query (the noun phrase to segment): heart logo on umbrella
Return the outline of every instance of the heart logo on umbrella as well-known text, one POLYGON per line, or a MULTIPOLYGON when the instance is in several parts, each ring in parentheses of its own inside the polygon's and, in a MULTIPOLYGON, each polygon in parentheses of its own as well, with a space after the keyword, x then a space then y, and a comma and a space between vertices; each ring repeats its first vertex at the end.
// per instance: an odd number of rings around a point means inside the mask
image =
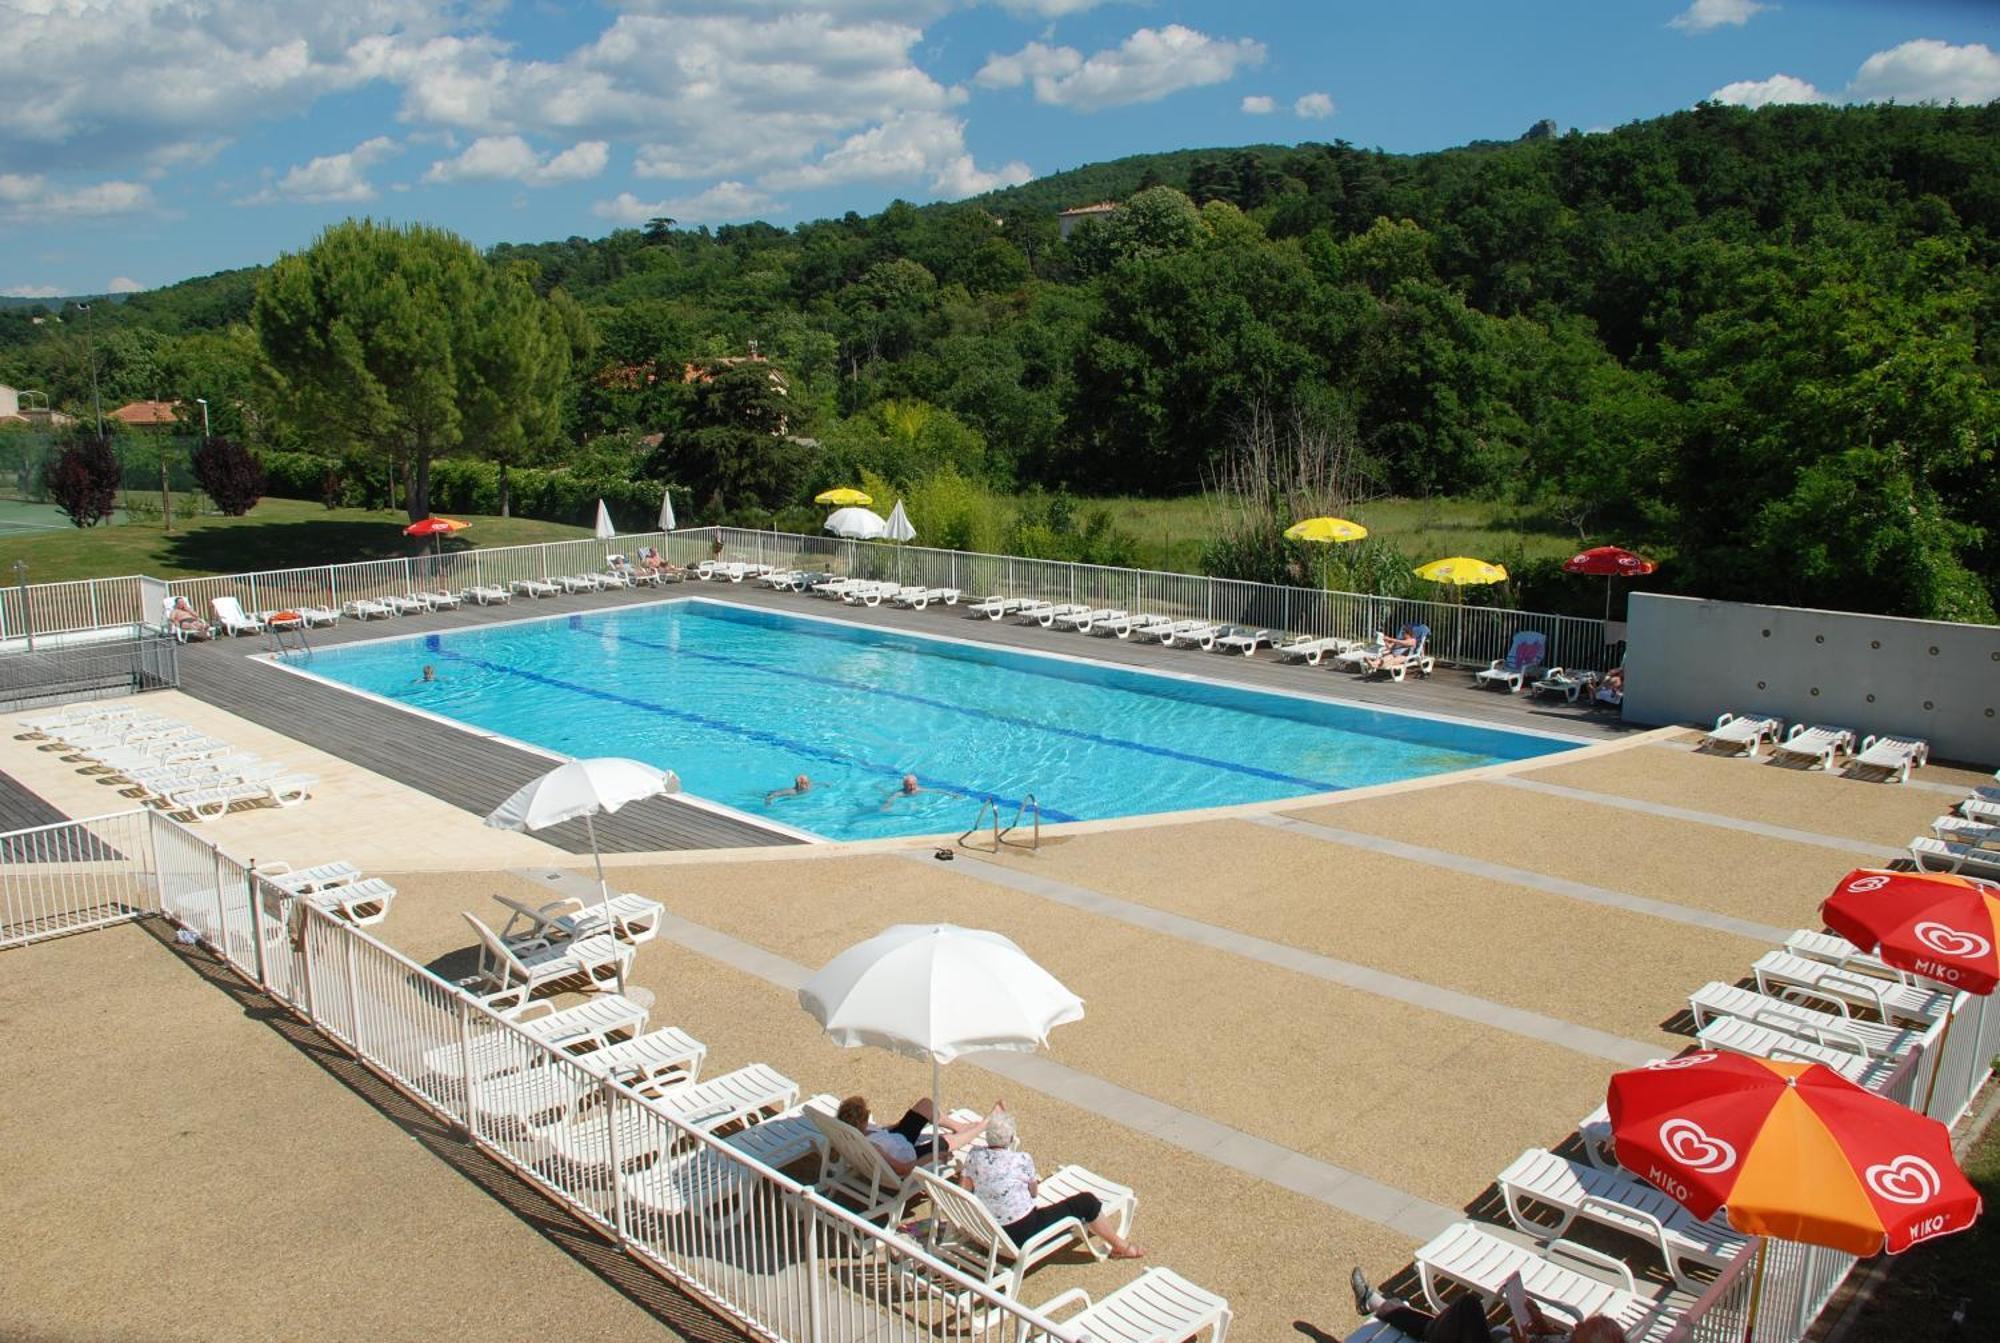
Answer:
POLYGON ((1659 1140, 1668 1155, 1694 1173, 1703 1174, 1717 1174, 1731 1169, 1737 1161, 1736 1149, 1726 1141, 1712 1136, 1692 1120, 1677 1118, 1663 1122, 1658 1132, 1659 1140))
POLYGON ((1940 922, 1926 921, 1915 925, 1912 932, 1923 945, 1942 956, 1953 957, 1978 958, 1988 955, 1993 949, 1989 940, 1976 934, 1956 929, 1940 922))
POLYGON ((1714 1060, 1718 1055, 1713 1052, 1705 1052, 1669 1059, 1653 1060, 1643 1065, 1645 1069, 1652 1071, 1665 1071, 1682 1069, 1705 1064, 1714 1060))
POLYGON ((1877 874, 1858 878, 1845 884, 1844 890, 1855 893, 1867 893, 1885 888, 1890 882, 1891 878, 1885 874, 1877 874))
POLYGON ((1864 1181, 1876 1195, 1887 1201, 1908 1205, 1921 1205, 1936 1197, 1941 1192, 1942 1182, 1935 1168, 1927 1161, 1913 1155, 1903 1155, 1890 1162, 1868 1166, 1864 1172, 1864 1181))

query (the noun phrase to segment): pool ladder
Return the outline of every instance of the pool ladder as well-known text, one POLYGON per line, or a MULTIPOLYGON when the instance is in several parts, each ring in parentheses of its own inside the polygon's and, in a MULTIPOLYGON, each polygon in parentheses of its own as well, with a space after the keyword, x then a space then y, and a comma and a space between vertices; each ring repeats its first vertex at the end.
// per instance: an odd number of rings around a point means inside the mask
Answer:
POLYGON ((267 629, 268 641, 267 645, 281 660, 288 654, 295 651, 310 659, 313 653, 307 633, 308 627, 302 620, 294 629, 288 630, 272 627, 267 629), (296 644, 287 643, 287 634, 296 634, 296 644))
POLYGON ((1022 799, 1011 822, 1003 828, 1001 821, 1001 804, 997 798, 987 797, 981 801, 979 811, 972 826, 958 837, 959 847, 984 848, 988 846, 968 842, 972 836, 990 830, 991 842, 989 851, 997 853, 1003 844, 1037 853, 1039 849, 1040 808, 1037 797, 1032 792, 1022 799), (1009 838, 1021 826, 1025 817, 1030 825, 1030 838, 1026 841, 1009 838))

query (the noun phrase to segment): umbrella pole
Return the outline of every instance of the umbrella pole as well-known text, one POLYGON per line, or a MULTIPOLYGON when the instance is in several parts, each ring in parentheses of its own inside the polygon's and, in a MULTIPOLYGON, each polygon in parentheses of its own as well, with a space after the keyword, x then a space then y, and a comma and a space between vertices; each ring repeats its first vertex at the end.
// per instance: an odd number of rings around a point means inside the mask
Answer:
POLYGON ((1760 1237, 1745 1331, 1742 1343, 1754 1343, 1764 1281, 1766 1255, 1769 1237, 1760 1237))
POLYGON ((1612 575, 1607 575, 1605 614, 1605 622, 1608 627, 1611 620, 1612 602, 1612 587, 1613 579, 1612 575))
POLYGON ((591 845, 597 878, 600 889, 601 905, 608 918, 610 898, 603 870, 600 851, 594 829, 594 818, 587 813, 585 817, 587 830, 591 845))
POLYGON ((932 1094, 933 1162, 935 1172, 940 1179, 944 1178, 944 1161, 943 1156, 945 1145, 944 1114, 941 1103, 941 1067, 934 1053, 932 1059, 932 1094))

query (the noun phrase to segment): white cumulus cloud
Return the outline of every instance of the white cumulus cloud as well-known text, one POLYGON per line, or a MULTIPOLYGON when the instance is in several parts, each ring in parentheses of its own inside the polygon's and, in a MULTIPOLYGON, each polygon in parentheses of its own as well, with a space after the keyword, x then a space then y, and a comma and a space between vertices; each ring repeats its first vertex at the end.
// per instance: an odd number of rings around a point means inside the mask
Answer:
POLYGON ((964 143, 964 121, 935 111, 904 114, 851 136, 815 162, 774 170, 760 177, 760 184, 781 190, 818 188, 861 181, 886 182, 928 180, 933 189, 945 196, 962 197, 1025 181, 1033 175, 1025 163, 1014 162, 990 171, 979 169, 964 143))
POLYGON ((1300 96, 1293 104, 1293 112, 1299 119, 1326 119, 1334 115, 1336 108, 1334 101, 1329 95, 1323 92, 1312 92, 1300 96))
POLYGON ((1263 44, 1252 39, 1217 39, 1177 23, 1158 29, 1140 28, 1118 46, 1085 57, 1073 48, 1031 43, 1015 54, 991 56, 974 79, 984 87, 1008 88, 1030 83, 1037 101, 1087 112, 1118 106, 1155 101, 1185 89, 1225 82, 1242 70, 1261 65, 1268 53, 1263 44))
POLYGON ((369 168, 399 152, 399 145, 387 137, 377 136, 363 142, 350 151, 315 157, 304 164, 293 166, 276 183, 242 200, 242 204, 305 203, 355 203, 374 199, 377 193, 366 174, 369 168))
POLYGON ((2000 97, 2000 55, 1983 44, 1954 45, 1932 39, 1916 39, 1868 56, 1845 89, 1838 93, 1823 92, 1807 81, 1782 72, 1763 80, 1738 81, 1722 87, 1709 96, 1716 101, 1754 107, 1780 103, 1835 102, 1863 103, 1883 101, 1982 104, 2000 97))
POLYGON ((1275 99, 1266 95, 1247 95, 1241 100, 1240 109, 1244 114, 1257 116, 1270 115, 1276 110, 1275 99))
POLYGON ((0 297, 6 297, 30 299, 43 299, 59 297, 65 292, 57 286, 49 285, 14 285, 0 288, 0 297))
POLYGON ((145 287, 135 280, 123 275, 114 277, 107 282, 105 292, 110 293, 129 293, 142 292, 145 287))
POLYGON ((80 219, 126 215, 153 209, 155 202, 149 185, 123 180, 108 180, 71 187, 55 186, 44 174, 0 174, 0 221, 11 223, 42 223, 62 219, 80 219))
POLYGON ((1721 27, 1745 25, 1752 16, 1770 7, 1755 0, 1694 0, 1689 8, 1669 21, 1669 26, 1693 34, 1707 33, 1721 27))
POLYGON ((603 140, 583 141, 546 159, 519 135, 480 137, 455 157, 434 162, 422 178, 427 184, 460 181, 517 181, 534 187, 587 180, 601 174, 609 161, 609 145, 603 140))
POLYGON ((1934 39, 1916 39, 1873 55, 1863 62, 1847 93, 1851 101, 1947 102, 1955 99, 1964 104, 1983 104, 2000 96, 2000 55, 1981 43, 1956 46, 1934 39))
POLYGON ((784 208, 783 204, 757 188, 737 180, 724 180, 694 195, 651 202, 641 201, 631 192, 621 192, 614 198, 593 203, 592 214, 619 224, 636 225, 656 217, 670 217, 682 223, 716 223, 748 220, 760 214, 784 208))

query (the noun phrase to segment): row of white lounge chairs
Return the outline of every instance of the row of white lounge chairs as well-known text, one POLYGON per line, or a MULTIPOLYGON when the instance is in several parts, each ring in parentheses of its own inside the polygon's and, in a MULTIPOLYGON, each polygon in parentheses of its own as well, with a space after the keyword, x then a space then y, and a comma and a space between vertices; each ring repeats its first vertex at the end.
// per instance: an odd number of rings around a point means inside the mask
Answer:
MULTIPOLYGON (((1636 1274, 1630 1261, 1566 1238, 1572 1227, 1582 1222, 1645 1243, 1663 1276, 1679 1291, 1699 1297, 1709 1279, 1741 1251, 1747 1240, 1721 1217, 1702 1221, 1653 1186, 1620 1168, 1612 1151, 1609 1111, 1603 1105, 1577 1123, 1578 1158, 1537 1147, 1524 1152, 1495 1178, 1502 1213, 1527 1244, 1499 1228, 1468 1220, 1454 1224, 1414 1253, 1418 1280, 1431 1307, 1442 1311, 1453 1288, 1476 1292, 1492 1306, 1511 1276, 1553 1316, 1573 1323, 1596 1313, 1613 1318, 1632 1343, 1661 1339, 1678 1323, 1679 1307, 1636 1274)), ((1824 931, 1800 929, 1750 967, 1753 987, 1709 982, 1688 997, 1698 1048, 1789 1061, 1822 1063, 1869 1090, 1884 1092, 1902 1071, 1904 1055, 1933 1037, 1955 994, 1893 967, 1824 931)), ((1349 1336, 1348 1343, 1411 1343, 1406 1335, 1381 1321, 1371 1321, 1349 1336)))
POLYGON ((211 820, 243 805, 294 806, 308 799, 316 779, 239 750, 228 742, 165 715, 128 705, 84 706, 20 721, 24 733, 135 799, 193 822, 211 820))
POLYGON ((1929 763, 1929 746, 1923 739, 1872 734, 1858 739, 1854 731, 1836 726, 1795 723, 1787 730, 1783 720, 1770 715, 1724 712, 1697 745, 1700 749, 1752 758, 1767 744, 1774 758, 1832 772, 1845 758, 1850 773, 1907 782, 1913 771, 1929 763))
MULTIPOLYGON (((818 1189, 852 1207, 893 1239, 916 1203, 928 1205, 931 1222, 922 1246, 996 1292, 1018 1297, 1028 1269, 1069 1245, 1103 1257, 1083 1223, 1067 1218, 1017 1247, 979 1200, 925 1168, 899 1176, 867 1136, 836 1118, 838 1098, 826 1093, 801 1100, 798 1084, 764 1063, 753 1063, 718 1076, 704 1076, 708 1047, 678 1026, 647 1029, 650 1009, 625 991, 636 948, 658 935, 664 911, 660 903, 627 893, 603 902, 573 898, 537 907, 496 894, 509 918, 497 931, 468 911, 479 950, 479 969, 463 984, 533 1044, 502 1031, 430 1049, 421 1063, 441 1083, 467 1078, 485 1131, 521 1159, 574 1183, 603 1185, 615 1152, 629 1216, 641 1222, 697 1215, 728 1225, 744 1218, 754 1191, 754 1171, 686 1138, 666 1117, 702 1132, 774 1170, 815 1158, 818 1189), (603 1104, 607 1078, 637 1096, 641 1106, 603 1104), (534 1044, 566 1054, 576 1068, 549 1068, 534 1044), (557 1007, 552 995, 568 989, 591 993, 577 1005, 557 1007)), ((1171 1343, 1207 1329, 1222 1343, 1230 1318, 1227 1301, 1157 1266, 1094 1304, 1084 1292, 1066 1292, 1043 1309, 1085 1308, 1068 1325, 1108 1343, 1171 1343)), ((1138 1205, 1135 1191, 1072 1164, 1042 1180, 1037 1201, 1046 1206, 1078 1192, 1093 1192, 1127 1232, 1138 1205)), ((957 1298, 956 1308, 977 1314, 977 1303, 957 1298)))

